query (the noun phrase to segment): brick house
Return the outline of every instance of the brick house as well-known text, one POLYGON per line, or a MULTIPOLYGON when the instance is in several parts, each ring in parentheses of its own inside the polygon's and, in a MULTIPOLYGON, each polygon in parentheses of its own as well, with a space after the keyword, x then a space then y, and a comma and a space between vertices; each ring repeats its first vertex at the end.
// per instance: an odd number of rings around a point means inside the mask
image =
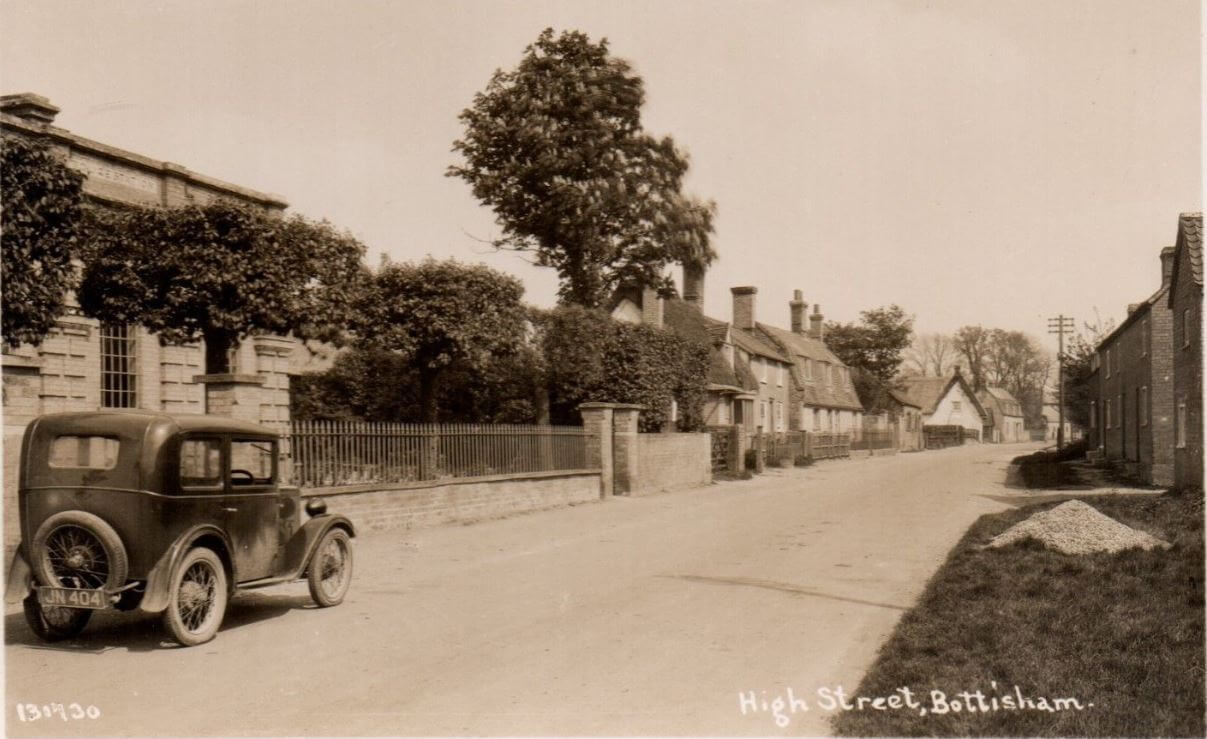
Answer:
POLYGON ((964 427, 966 435, 981 441, 988 414, 978 400, 972 388, 957 369, 950 377, 931 377, 913 376, 902 378, 902 391, 907 401, 922 409, 922 420, 924 425, 952 425, 964 427))
MULTIPOLYGON (((138 326, 107 324, 82 316, 69 295, 66 312, 40 346, 5 347, 0 358, 3 374, 5 502, 9 522, 15 526, 17 517, 9 505, 15 495, 15 474, 21 435, 28 421, 42 413, 110 408, 139 408, 178 412, 203 412, 206 400, 205 387, 193 378, 204 374, 204 346, 200 343, 181 346, 161 346, 156 336, 138 326)), ((203 176, 183 167, 93 141, 53 125, 58 109, 42 96, 27 93, 0 97, 0 130, 4 135, 36 138, 47 142, 64 163, 86 175, 82 188, 90 207, 112 207, 124 205, 175 206, 227 198, 280 214, 287 206, 281 198, 203 176)), ((295 340, 266 334, 245 342, 233 352, 232 375, 213 376, 238 391, 246 407, 241 415, 281 428, 289 422, 289 382, 295 340)))
POLYGON ((1203 218, 1201 213, 1185 213, 1180 215, 1178 233, 1171 270, 1168 307, 1171 312, 1174 416, 1174 485, 1202 489, 1203 477, 1202 353, 1203 256, 1202 251, 1203 218))
POLYGON ((1174 477, 1174 444, 1173 320, 1168 297, 1175 248, 1167 247, 1160 251, 1160 288, 1143 302, 1129 305, 1126 319, 1097 345, 1099 389, 1096 400, 1099 423, 1095 434, 1104 458, 1124 462, 1131 472, 1146 482, 1159 485, 1172 485, 1174 477))
POLYGON ((809 315, 800 290, 796 290, 789 304, 790 331, 763 323, 756 324, 758 335, 792 359, 790 403, 790 427, 795 430, 850 433, 857 437, 862 429, 864 409, 856 393, 849 368, 825 346, 823 318, 819 306, 815 305, 813 313, 809 315))
POLYGON ((727 331, 734 350, 734 364, 745 365, 758 383, 754 396, 750 416, 736 419, 748 428, 768 432, 782 432, 790 430, 793 386, 792 370, 793 362, 789 356, 769 340, 756 319, 757 288, 752 286, 731 287, 732 301, 732 320, 727 331))
POLYGON ((1029 440, 1025 425, 1025 421, 1021 405, 1007 389, 999 387, 986 387, 975 395, 988 416, 983 427, 982 440, 988 443, 1016 443, 1029 440))

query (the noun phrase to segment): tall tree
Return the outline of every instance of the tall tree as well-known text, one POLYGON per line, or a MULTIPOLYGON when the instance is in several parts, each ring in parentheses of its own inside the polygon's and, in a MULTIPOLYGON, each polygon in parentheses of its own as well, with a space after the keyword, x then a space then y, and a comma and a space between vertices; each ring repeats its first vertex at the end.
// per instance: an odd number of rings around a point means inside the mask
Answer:
POLYGON ((969 376, 974 389, 979 391, 985 387, 985 377, 987 357, 990 349, 991 331, 979 325, 966 325, 958 330, 953 339, 954 347, 966 364, 969 376))
POLYGON ((492 243, 498 248, 534 252, 538 264, 556 269, 561 279, 561 302, 597 308, 620 282, 671 289, 663 273, 669 263, 708 264, 715 256, 710 244, 716 205, 686 197, 680 189, 689 163, 669 137, 655 138, 643 132, 639 111, 644 101, 643 81, 625 61, 609 55, 607 39, 594 43, 584 34, 573 30, 556 36, 547 28, 527 49, 515 70, 495 72, 485 90, 474 97, 473 105, 460 114, 466 134, 452 146, 465 161, 449 167, 447 174, 467 181, 480 201, 492 208, 503 235, 492 243))
POLYGON ((2 339, 10 347, 25 342, 38 345, 63 312, 65 295, 75 286, 76 272, 72 262, 79 245, 83 212, 82 175, 61 163, 44 143, 22 137, 4 136, 0 138, 0 241, 2 255, 2 339))
POLYGON ((405 358, 417 375, 421 422, 436 422, 439 418, 438 396, 441 379, 452 369, 482 370, 495 357, 516 352, 524 339, 526 311, 522 303, 523 288, 518 279, 481 265, 466 265, 453 260, 437 261, 430 258, 419 263, 385 264, 374 273, 369 287, 360 298, 354 329, 363 346, 393 352, 405 358))
POLYGON ((929 333, 917 335, 906 355, 911 370, 923 376, 945 377, 949 375, 958 362, 958 355, 951 336, 940 333, 929 333))
POLYGON ((913 318, 896 305, 862 311, 860 323, 828 323, 824 334, 826 346, 848 366, 861 369, 884 382, 890 382, 897 373, 904 359, 903 353, 911 344, 913 318))
POLYGON ((229 372, 229 352, 241 340, 256 332, 293 333, 301 338, 334 338, 351 319, 351 307, 364 278, 364 247, 351 236, 338 233, 328 224, 308 222, 299 216, 284 219, 250 207, 217 201, 208 205, 173 208, 129 208, 100 215, 84 253, 85 266, 79 292, 80 307, 86 314, 105 321, 141 324, 168 343, 184 343, 201 338, 205 340, 207 373, 229 372))
POLYGON ((1042 424, 1043 390, 1047 382, 1052 365, 1051 358, 1037 341, 1021 332, 995 329, 990 334, 984 377, 987 384, 1005 388, 1019 401, 1023 408, 1029 427, 1042 424))

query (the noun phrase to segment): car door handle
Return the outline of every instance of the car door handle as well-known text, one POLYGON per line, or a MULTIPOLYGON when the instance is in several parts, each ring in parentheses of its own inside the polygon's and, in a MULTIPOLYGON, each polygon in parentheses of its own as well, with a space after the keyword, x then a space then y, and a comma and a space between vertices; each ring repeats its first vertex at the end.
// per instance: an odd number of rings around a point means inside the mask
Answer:
POLYGON ((221 510, 228 512, 237 512, 239 508, 235 507, 223 507, 221 510))

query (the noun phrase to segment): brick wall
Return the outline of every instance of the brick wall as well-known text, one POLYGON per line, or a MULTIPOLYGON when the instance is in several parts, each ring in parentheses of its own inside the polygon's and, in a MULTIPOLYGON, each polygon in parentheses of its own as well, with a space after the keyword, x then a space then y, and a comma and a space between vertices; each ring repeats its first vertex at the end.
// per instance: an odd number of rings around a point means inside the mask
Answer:
POLYGON ((309 489, 301 491, 304 497, 322 496, 327 503, 329 512, 347 515, 359 529, 376 530, 391 528, 411 528, 451 523, 461 523, 500 517, 513 514, 600 500, 600 475, 596 472, 556 472, 460 480, 451 479, 434 483, 417 483, 387 487, 369 486, 354 488, 309 489))
POLYGON ((630 493, 636 495, 699 487, 710 484, 712 480, 710 435, 706 433, 652 433, 637 435, 637 472, 630 493))
POLYGON ((1188 264, 1184 261, 1173 287, 1171 319, 1172 327, 1172 360, 1174 379, 1171 401, 1176 425, 1176 408, 1178 403, 1185 402, 1187 416, 1185 421, 1186 439, 1182 446, 1174 445, 1174 483, 1184 487, 1202 487, 1203 481, 1202 354, 1202 287, 1195 284, 1188 264), (1189 311, 1189 321, 1183 322, 1184 311, 1189 311))

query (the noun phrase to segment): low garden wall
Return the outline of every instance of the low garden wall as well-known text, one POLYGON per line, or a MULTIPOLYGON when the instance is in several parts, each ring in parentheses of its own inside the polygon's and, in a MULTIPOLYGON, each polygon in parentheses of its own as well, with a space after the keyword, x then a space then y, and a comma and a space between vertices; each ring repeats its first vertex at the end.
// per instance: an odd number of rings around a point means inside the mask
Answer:
POLYGON ((711 438, 709 433, 645 433, 637 435, 637 473, 628 494, 638 495, 706 486, 712 482, 711 438))
POLYGON ((463 523, 573 504, 598 501, 600 497, 600 472, 583 470, 529 473, 475 478, 452 478, 434 481, 302 489, 303 497, 323 497, 330 512, 348 516, 359 529, 413 528, 448 523, 463 523))

